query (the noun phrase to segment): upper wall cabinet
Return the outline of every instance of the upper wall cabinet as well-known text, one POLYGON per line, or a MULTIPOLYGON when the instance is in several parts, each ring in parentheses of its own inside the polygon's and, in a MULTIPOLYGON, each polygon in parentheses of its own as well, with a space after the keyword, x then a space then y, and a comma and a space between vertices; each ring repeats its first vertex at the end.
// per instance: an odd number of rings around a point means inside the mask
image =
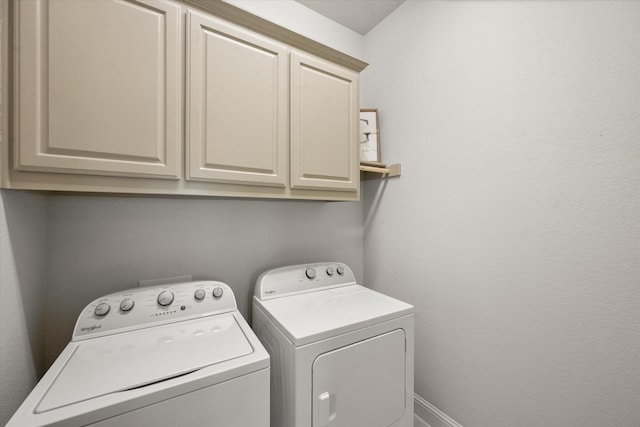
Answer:
POLYGON ((10 8, 14 19, 9 43, 7 26, 1 26, 2 68, 3 85, 8 85, 7 70, 13 67, 11 94, 1 90, 3 113, 11 115, 11 129, 2 121, 2 135, 10 134, 9 144, 2 145, 2 187, 37 190, 331 200, 355 200, 359 199, 358 146, 358 73, 366 64, 219 0, 33 0, 0 3, 4 15, 10 8), (10 99, 14 108, 6 108, 10 99))
POLYGON ((216 18, 189 11, 187 18, 188 33, 187 44, 188 67, 187 78, 188 95, 187 110, 187 180, 247 183, 285 187, 287 183, 288 141, 288 72, 287 47, 216 18))
POLYGON ((54 1, 39 0, 15 2, 18 21, 16 37, 19 48, 16 60, 17 105, 14 132, 14 166, 17 170, 62 173, 178 179, 181 173, 181 84, 181 10, 178 4, 155 1, 96 1, 76 0, 54 1))
POLYGON ((359 185, 359 165, 357 140, 358 112, 358 74, 323 60, 298 53, 293 53, 291 69, 291 164, 292 168, 291 185, 294 189, 302 188, 350 191, 356 191, 359 185))

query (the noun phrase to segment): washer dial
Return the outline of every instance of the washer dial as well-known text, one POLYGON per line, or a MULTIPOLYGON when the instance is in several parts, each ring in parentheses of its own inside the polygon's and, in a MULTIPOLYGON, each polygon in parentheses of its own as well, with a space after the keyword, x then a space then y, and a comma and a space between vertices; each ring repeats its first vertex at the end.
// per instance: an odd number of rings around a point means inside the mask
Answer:
POLYGON ((94 314, 97 316, 102 317, 108 314, 110 310, 110 305, 104 302, 99 304, 95 307, 94 314))
POLYGON ((124 299, 120 304, 120 310, 124 312, 128 312, 129 311, 134 307, 135 303, 134 301, 128 298, 126 299, 124 299))
POLYGON ((200 288, 201 289, 197 289, 194 293, 194 298, 199 301, 203 300, 205 298, 206 294, 205 290, 200 288))
POLYGON ((158 304, 162 306, 168 306, 172 303, 174 299, 174 295, 172 292, 168 291, 163 291, 158 295, 157 300, 158 304))

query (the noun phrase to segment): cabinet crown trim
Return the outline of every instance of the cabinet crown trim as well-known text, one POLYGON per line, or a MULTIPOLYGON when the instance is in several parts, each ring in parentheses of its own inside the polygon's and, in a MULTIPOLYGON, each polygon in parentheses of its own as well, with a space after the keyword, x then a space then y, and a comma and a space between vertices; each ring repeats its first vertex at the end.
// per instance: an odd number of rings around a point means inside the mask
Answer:
POLYGON ((260 33, 271 38, 338 64, 355 71, 360 72, 368 66, 368 63, 327 46, 274 23, 221 0, 180 0, 181 3, 195 7, 210 14, 224 19, 228 21, 260 33))

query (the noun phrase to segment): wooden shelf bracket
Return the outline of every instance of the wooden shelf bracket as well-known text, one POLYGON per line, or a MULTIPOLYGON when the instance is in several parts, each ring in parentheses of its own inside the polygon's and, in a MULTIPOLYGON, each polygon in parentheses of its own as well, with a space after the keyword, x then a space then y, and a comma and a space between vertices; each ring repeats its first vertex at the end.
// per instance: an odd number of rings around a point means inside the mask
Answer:
POLYGON ((361 164, 360 167, 360 171, 364 173, 362 177, 363 180, 382 178, 396 177, 401 175, 401 164, 398 163, 394 164, 377 166, 373 166, 361 164), (379 175, 381 176, 372 176, 372 174, 379 175))

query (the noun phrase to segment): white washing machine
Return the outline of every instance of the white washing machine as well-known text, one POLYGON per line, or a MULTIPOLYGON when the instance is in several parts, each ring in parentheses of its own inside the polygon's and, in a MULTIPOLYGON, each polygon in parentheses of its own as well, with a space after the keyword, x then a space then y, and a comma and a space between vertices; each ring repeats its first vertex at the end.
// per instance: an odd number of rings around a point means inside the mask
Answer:
POLYGON ((335 262, 284 267, 265 272, 257 280, 253 303, 253 328, 271 356, 271 425, 275 427, 389 427, 413 427, 414 317, 413 306, 356 284, 355 276, 347 265, 335 262))
POLYGON ((269 427, 269 356, 237 309, 234 293, 226 284, 214 281, 198 281, 150 288, 139 288, 102 297, 89 304, 79 316, 70 342, 8 423, 7 427, 41 426, 45 425, 119 427, 164 426, 269 427))

